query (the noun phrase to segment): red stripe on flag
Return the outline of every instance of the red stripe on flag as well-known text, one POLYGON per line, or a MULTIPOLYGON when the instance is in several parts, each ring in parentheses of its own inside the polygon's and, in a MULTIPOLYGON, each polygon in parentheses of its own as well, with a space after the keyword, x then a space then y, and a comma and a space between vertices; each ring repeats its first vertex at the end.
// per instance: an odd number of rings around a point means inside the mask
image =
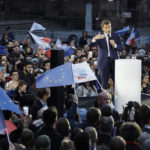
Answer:
POLYGON ((133 37, 130 42, 130 46, 133 46, 135 43, 135 39, 133 37))

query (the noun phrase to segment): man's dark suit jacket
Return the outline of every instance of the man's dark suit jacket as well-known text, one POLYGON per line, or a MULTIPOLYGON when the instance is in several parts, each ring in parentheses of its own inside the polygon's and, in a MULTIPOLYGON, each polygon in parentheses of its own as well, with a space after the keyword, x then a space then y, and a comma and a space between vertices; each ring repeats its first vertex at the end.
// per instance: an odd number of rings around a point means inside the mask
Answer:
MULTIPOLYGON (((107 63, 108 51, 106 37, 103 39, 96 40, 96 42, 98 46, 98 57, 97 64, 97 68, 101 70, 105 68, 105 66, 107 63)), ((124 47, 120 38, 118 35, 119 34, 113 33, 111 33, 111 39, 114 40, 117 45, 117 48, 110 47, 110 55, 111 59, 118 59, 118 52, 121 52, 124 48, 124 47)))

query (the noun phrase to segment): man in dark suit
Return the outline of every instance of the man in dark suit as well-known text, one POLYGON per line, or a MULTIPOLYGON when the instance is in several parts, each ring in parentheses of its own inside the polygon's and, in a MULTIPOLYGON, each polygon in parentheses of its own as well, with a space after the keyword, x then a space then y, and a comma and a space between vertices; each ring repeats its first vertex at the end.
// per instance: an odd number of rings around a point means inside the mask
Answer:
POLYGON ((92 39, 92 42, 96 42, 98 46, 98 59, 97 68, 100 70, 101 82, 103 88, 106 89, 108 88, 108 80, 111 74, 111 76, 114 81, 114 65, 115 59, 118 59, 119 57, 119 52, 120 52, 125 49, 124 48, 121 40, 118 34, 112 32, 111 29, 111 22, 108 20, 103 20, 101 23, 101 27, 103 31, 104 32, 100 33, 92 39))

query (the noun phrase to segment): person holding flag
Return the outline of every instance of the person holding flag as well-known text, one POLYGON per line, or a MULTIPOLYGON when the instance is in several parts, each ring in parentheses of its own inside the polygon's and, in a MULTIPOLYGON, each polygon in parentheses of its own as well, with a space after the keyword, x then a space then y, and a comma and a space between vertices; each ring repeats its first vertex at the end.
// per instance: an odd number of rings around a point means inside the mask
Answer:
POLYGON ((101 83, 103 88, 106 89, 108 88, 108 80, 110 76, 110 74, 114 82, 114 65, 115 59, 118 59, 119 57, 119 53, 117 52, 122 52, 120 51, 124 50, 124 47, 120 38, 117 33, 112 32, 111 23, 111 21, 107 20, 103 20, 101 23, 101 27, 103 32, 95 36, 92 40, 92 42, 97 44, 98 46, 98 56, 97 67, 100 71, 101 83))

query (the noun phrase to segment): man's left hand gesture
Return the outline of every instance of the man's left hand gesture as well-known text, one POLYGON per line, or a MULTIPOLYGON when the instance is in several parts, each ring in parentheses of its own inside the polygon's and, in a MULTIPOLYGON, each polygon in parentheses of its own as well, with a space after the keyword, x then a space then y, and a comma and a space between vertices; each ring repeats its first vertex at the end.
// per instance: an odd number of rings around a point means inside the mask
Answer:
POLYGON ((110 40, 110 45, 111 43, 112 47, 116 48, 116 44, 114 40, 110 40))

